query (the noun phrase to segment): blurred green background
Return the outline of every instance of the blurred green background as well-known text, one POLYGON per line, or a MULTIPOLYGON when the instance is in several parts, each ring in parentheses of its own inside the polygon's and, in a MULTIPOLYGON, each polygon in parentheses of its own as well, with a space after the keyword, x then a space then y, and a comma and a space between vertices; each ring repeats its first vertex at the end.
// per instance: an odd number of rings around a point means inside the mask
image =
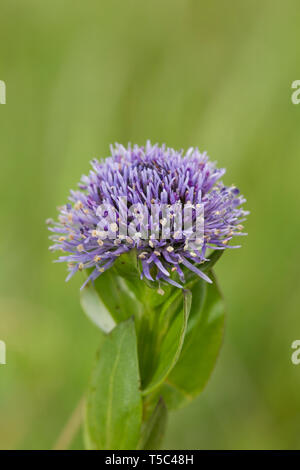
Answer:
MULTIPOLYGON (((147 138, 179 149, 197 145, 228 171, 223 181, 238 185, 247 198, 251 215, 246 225, 249 236, 243 239, 243 248, 225 254, 216 269, 227 303, 228 316, 223 348, 214 373, 204 392, 195 402, 171 415, 165 448, 216 449, 279 449, 300 448, 300 368, 291 363, 291 341, 300 339, 299 236, 300 107, 291 103, 291 83, 300 77, 300 7, 298 1, 231 0, 223 1, 170 0, 143 2, 139 0, 77 1, 0 0, 0 77, 7 85, 7 105, 0 105, 0 196, 1 213, 0 250, 0 338, 7 344, 7 365, 0 366, 0 449, 28 449, 51 448, 86 386, 99 339, 98 332, 82 313, 79 303, 80 275, 65 285, 66 267, 52 262, 44 219, 56 216, 56 206, 65 203, 69 188, 75 187, 82 173, 88 172, 90 159, 108 155, 110 142, 143 144, 147 138)), ((82 439, 78 433, 72 448, 82 448, 82 439)))

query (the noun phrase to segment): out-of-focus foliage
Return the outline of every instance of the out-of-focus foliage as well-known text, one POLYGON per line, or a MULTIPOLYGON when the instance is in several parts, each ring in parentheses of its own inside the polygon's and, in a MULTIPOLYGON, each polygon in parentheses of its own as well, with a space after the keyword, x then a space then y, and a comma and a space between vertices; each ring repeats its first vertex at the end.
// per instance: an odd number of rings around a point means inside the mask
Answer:
MULTIPOLYGON (((7 105, 0 105, 0 196, 1 213, 0 250, 0 338, 7 344, 7 365, 0 367, 0 448, 50 448, 85 390, 99 339, 99 333, 82 312, 79 301, 80 275, 65 285, 65 266, 52 264, 44 219, 56 215, 55 207, 65 202, 69 188, 75 186, 82 173, 87 172, 91 158, 107 155, 110 141, 144 143, 147 138, 176 147, 198 146, 227 168, 225 183, 236 183, 246 196, 251 214, 247 223, 249 237, 242 240, 244 248, 226 253, 215 268, 227 303, 227 320, 224 345, 214 373, 202 395, 189 406, 172 414, 165 443, 167 448, 299 448, 300 388, 300 368, 291 363, 291 342, 300 338, 299 237, 300 106, 291 103, 291 83, 299 78, 299 34, 300 8, 297 0, 195 1, 190 0, 140 1, 75 1, 1 0, 0 38, 0 79, 7 83, 7 105)), ((82 437, 78 433, 72 448, 83 448, 82 437)))

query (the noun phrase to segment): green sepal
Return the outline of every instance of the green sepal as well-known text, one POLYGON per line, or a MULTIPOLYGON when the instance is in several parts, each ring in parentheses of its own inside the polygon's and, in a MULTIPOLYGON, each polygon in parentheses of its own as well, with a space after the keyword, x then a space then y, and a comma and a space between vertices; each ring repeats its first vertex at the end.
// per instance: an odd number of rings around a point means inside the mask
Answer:
MULTIPOLYGON (((111 270, 117 275, 122 278, 130 291, 133 292, 137 300, 147 309, 151 309, 156 308, 164 303, 174 289, 174 287, 169 284, 163 283, 163 289, 161 289, 162 282, 158 281, 149 281, 144 277, 141 281, 141 262, 138 257, 138 253, 136 249, 133 249, 117 258, 111 270), (163 290, 163 294, 159 293, 163 290)), ((156 268, 154 268, 153 279, 156 277, 156 268)))

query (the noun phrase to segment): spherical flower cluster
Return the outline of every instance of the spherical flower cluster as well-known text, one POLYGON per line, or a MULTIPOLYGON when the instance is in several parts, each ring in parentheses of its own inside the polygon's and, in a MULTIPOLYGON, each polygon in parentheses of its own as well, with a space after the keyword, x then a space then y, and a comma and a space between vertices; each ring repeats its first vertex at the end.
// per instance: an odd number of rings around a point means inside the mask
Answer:
POLYGON ((190 148, 186 153, 162 146, 147 144, 142 147, 128 145, 127 149, 120 145, 111 148, 111 156, 102 161, 92 160, 92 169, 88 176, 83 176, 78 190, 70 193, 70 202, 61 208, 57 224, 48 219, 49 229, 54 233, 52 250, 60 250, 66 254, 57 261, 66 261, 70 270, 68 280, 75 272, 88 268, 93 268, 86 281, 94 280, 113 265, 116 259, 124 253, 135 250, 140 266, 141 277, 150 280, 165 281, 181 288, 185 281, 185 271, 190 270, 209 282, 211 281, 201 269, 201 264, 208 260, 208 251, 214 249, 235 248, 227 245, 234 235, 243 235, 241 224, 248 213, 240 207, 245 201, 235 186, 227 187, 220 181, 226 170, 216 168, 215 164, 209 160, 205 153, 200 153, 198 149, 190 148), (180 212, 183 207, 188 209, 190 218, 182 231, 179 223, 184 217, 180 212), (196 219, 202 223, 200 233, 196 233, 195 226, 196 219))

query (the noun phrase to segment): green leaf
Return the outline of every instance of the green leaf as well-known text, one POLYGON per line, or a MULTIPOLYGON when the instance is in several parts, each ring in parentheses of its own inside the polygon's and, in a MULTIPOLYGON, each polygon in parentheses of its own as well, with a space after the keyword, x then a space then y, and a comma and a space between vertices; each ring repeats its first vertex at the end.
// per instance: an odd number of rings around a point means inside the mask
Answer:
POLYGON ((142 306, 137 300, 132 292, 127 287, 123 279, 116 275, 116 273, 110 270, 103 273, 93 282, 89 282, 86 287, 81 290, 81 304, 88 317, 104 331, 106 330, 102 328, 102 324, 106 325, 108 321, 109 326, 118 323, 127 319, 133 315, 137 316, 141 312, 142 306), (99 310, 97 313, 97 304, 99 306, 99 310), (112 320, 108 320, 110 316, 112 320))
POLYGON ((139 444, 137 449, 152 450, 156 450, 160 448, 165 431, 167 422, 167 409, 163 399, 160 397, 156 406, 153 412, 148 421, 144 423, 139 444))
POLYGON ((103 331, 108 334, 116 325, 115 321, 110 314, 102 301, 99 296, 92 283, 88 283, 80 292, 80 299, 81 305, 84 311, 93 323, 103 331))
POLYGON ((169 410, 175 410, 188 404, 193 398, 193 396, 189 395, 186 390, 181 390, 174 384, 170 385, 167 381, 161 385, 160 392, 163 397, 166 404, 169 410))
MULTIPOLYGON (((154 330, 154 335, 160 336, 161 341, 157 341, 156 346, 156 351, 152 350, 154 368, 151 376, 143 385, 142 395, 147 395, 161 385, 162 383, 174 367, 179 357, 182 348, 187 326, 188 318, 191 306, 191 300, 192 296, 190 291, 184 290, 183 293, 183 305, 180 312, 174 316, 172 323, 168 325, 168 329, 165 331, 160 328, 154 330)), ((161 315, 164 321, 167 315, 167 312, 163 311, 161 315)), ((145 342, 142 342, 141 347, 145 346, 145 342)), ((179 298, 177 294, 177 299, 179 298)))
POLYGON ((205 272, 210 271, 216 263, 221 257, 224 253, 225 250, 213 250, 209 256, 209 261, 206 261, 203 265, 203 266, 202 270, 205 272))
POLYGON ((104 337, 92 376, 87 398, 86 422, 87 442, 90 449, 117 449, 121 450, 128 449, 135 449, 138 444, 142 417, 142 402, 140 390, 139 368, 138 363, 135 327, 133 317, 126 321, 118 324, 110 334, 104 337))
POLYGON ((162 391, 163 396, 169 408, 176 408, 183 405, 192 399, 202 391, 208 380, 214 367, 222 343, 224 326, 225 312, 223 300, 218 287, 215 277, 210 273, 214 281, 213 284, 208 284, 201 280, 192 287, 193 299, 187 331, 184 343, 180 357, 176 365, 168 377, 162 391))

